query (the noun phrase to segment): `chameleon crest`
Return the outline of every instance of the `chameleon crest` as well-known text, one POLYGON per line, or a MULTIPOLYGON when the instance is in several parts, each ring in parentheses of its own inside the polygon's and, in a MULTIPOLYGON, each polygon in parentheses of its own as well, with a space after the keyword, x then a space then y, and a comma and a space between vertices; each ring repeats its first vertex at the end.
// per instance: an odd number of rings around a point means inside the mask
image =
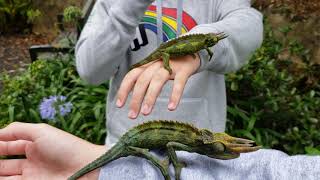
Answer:
POLYGON ((211 33, 206 34, 192 34, 173 39, 162 44, 147 57, 141 61, 131 66, 131 69, 141 66, 150 62, 155 61, 161 59, 164 65, 164 68, 168 70, 171 75, 172 70, 169 64, 169 59, 172 59, 184 56, 190 55, 195 58, 194 54, 198 52, 203 49, 207 51, 210 56, 209 60, 213 57, 213 52, 209 49, 216 44, 221 40, 227 37, 224 33, 217 33, 219 34, 211 33))

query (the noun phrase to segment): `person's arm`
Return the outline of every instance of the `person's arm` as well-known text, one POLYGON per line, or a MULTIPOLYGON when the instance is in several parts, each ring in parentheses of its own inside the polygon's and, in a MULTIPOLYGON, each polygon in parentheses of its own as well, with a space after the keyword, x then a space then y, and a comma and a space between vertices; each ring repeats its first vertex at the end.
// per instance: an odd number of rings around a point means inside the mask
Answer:
POLYGON ((209 61, 209 56, 205 50, 199 52, 201 63, 200 67, 197 72, 208 70, 220 73, 225 73, 237 70, 248 60, 251 53, 261 45, 263 37, 263 25, 261 13, 250 7, 250 1, 246 0, 240 0, 234 1, 226 0, 214 1, 213 10, 214 14, 213 17, 217 22, 210 24, 201 24, 193 28, 189 33, 217 33, 224 32, 228 37, 219 42, 212 49, 214 54, 211 60, 209 61))
MULTIPOLYGON (((107 150, 104 146, 92 144, 71 134, 46 124, 38 124, 14 122, 4 128, 0 129, 0 156, 13 156, 9 159, 0 159, 0 179, 27 179, 40 180, 44 179, 57 180, 66 179, 84 166, 103 154, 107 150), (26 158, 17 158, 16 155, 22 155, 26 158)), ((81 177, 81 180, 89 180, 98 179, 100 169, 97 169, 81 177)))
POLYGON ((125 59, 126 53, 135 34, 136 28, 147 7, 151 4, 153 0, 118 0, 114 1, 108 0, 98 0, 95 5, 76 45, 76 62, 77 70, 81 78, 92 84, 99 84, 105 81, 112 76, 116 72, 121 61, 125 59))

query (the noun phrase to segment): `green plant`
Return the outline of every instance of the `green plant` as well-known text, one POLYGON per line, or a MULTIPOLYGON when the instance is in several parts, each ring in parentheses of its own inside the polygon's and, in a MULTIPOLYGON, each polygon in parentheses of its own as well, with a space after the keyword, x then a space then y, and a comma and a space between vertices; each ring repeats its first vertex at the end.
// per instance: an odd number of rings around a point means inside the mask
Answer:
POLYGON ((66 8, 65 7, 63 14, 64 18, 63 20, 68 23, 74 24, 76 27, 76 28, 80 29, 81 28, 80 21, 82 14, 82 12, 80 8, 75 6, 70 6, 66 8))
POLYGON ((106 133, 105 126, 105 101, 107 88, 106 84, 98 86, 91 86, 82 81, 76 72, 74 64, 74 56, 71 55, 64 58, 60 57, 53 60, 39 60, 30 65, 27 71, 19 75, 12 77, 3 73, 0 79, 3 85, 3 90, 0 96, 0 126, 2 127, 14 121, 38 123, 47 123, 95 143, 103 144, 106 133), (39 106, 43 99, 54 95, 59 95, 66 96, 69 101, 73 104, 72 111, 66 116, 59 116, 54 120, 43 120, 39 111, 39 106))
POLYGON ((31 9, 27 11, 27 18, 28 16, 27 20, 28 18, 27 22, 33 24, 31 23, 35 23, 33 22, 42 15, 41 11, 37 10, 39 9, 33 10, 35 9, 31 9))
POLYGON ((19 32, 26 29, 30 28, 35 19, 41 15, 40 11, 35 9, 32 6, 34 1, 30 0, 0 0, 0 23, 4 26, 0 26, 0 31, 6 32, 8 31, 12 31, 19 32))
POLYGON ((67 22, 74 22, 78 21, 81 17, 82 16, 82 12, 80 8, 75 6, 70 6, 64 9, 64 21, 67 22))
POLYGON ((236 73, 227 75, 228 103, 228 132, 237 136, 242 136, 254 139, 258 143, 268 148, 273 148, 281 150, 291 154, 311 153, 311 148, 320 150, 320 134, 318 130, 320 126, 319 118, 320 114, 319 110, 320 104, 319 66, 306 62, 306 52, 303 46, 297 40, 289 40, 287 44, 278 40, 274 37, 272 29, 265 23, 265 39, 262 46, 253 55, 248 64, 236 73), (297 69, 293 64, 292 57, 299 57, 303 66, 297 69), (290 55, 287 60, 281 60, 278 55, 285 50, 289 50, 290 55))

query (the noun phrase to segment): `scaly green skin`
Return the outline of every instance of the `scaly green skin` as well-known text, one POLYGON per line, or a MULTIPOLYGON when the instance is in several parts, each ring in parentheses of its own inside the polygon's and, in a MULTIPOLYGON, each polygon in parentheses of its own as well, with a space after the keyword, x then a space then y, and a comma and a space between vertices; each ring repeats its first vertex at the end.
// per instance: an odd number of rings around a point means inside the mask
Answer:
POLYGON ((231 159, 239 157, 240 153, 250 152, 258 150, 260 146, 253 146, 254 141, 245 139, 232 137, 225 133, 214 133, 206 129, 199 129, 189 124, 174 121, 160 120, 155 121, 150 121, 137 126, 130 130, 121 137, 117 144, 104 154, 71 176, 68 180, 75 180, 85 174, 121 157, 132 156, 136 156, 148 159, 152 164, 159 168, 165 179, 166 180, 171 180, 168 172, 169 160, 173 164, 175 171, 175 179, 178 180, 180 179, 181 168, 185 167, 185 163, 178 161, 175 151, 180 150, 191 152, 195 152, 212 158, 221 159, 231 159), (149 152, 149 150, 166 149, 169 159, 162 161, 159 160, 149 152))
POLYGON ((193 34, 180 37, 161 44, 159 48, 158 48, 154 51, 147 57, 143 60, 131 66, 131 69, 135 68, 156 60, 162 59, 164 64, 164 68, 168 70, 171 75, 172 71, 172 70, 169 65, 169 59, 174 58, 190 55, 195 56, 194 54, 203 49, 207 50, 207 51, 210 56, 209 61, 213 55, 212 51, 209 48, 213 46, 221 40, 227 37, 226 35, 222 33, 217 34, 211 33, 207 33, 209 34, 193 34))

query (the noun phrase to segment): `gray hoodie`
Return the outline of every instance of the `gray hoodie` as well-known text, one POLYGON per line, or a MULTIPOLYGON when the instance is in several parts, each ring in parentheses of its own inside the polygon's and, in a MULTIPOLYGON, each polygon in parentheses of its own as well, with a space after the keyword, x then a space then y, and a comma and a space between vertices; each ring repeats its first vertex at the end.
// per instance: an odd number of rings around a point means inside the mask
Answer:
MULTIPOLYGON (((297 155, 293 156, 289 156, 281 151, 263 149, 255 152, 241 154, 239 158, 228 160, 220 160, 207 157, 199 154, 180 151, 177 152, 178 159, 186 163, 187 165, 181 172, 181 180, 320 180, 320 156, 297 155)), ((138 157, 126 157, 110 163, 102 168, 99 178, 99 180, 163 180, 162 173, 146 160, 138 157)), ((171 164, 169 173, 172 180, 174 180, 174 172, 173 167, 171 164)), ((163 159, 163 156, 158 157, 163 159)))
POLYGON ((224 74, 239 69, 248 59, 251 53, 261 44, 263 27, 261 14, 257 11, 250 7, 250 0, 244 0, 158 0, 154 2, 150 0, 98 0, 83 30, 76 47, 76 62, 78 72, 83 79, 92 84, 99 84, 110 79, 110 88, 107 100, 107 135, 106 143, 108 147, 112 146, 128 129, 145 121, 157 119, 170 119, 188 122, 200 128, 207 128, 216 132, 225 130, 226 116, 226 96, 224 74), (172 81, 166 82, 151 114, 147 116, 140 115, 136 120, 129 120, 128 115, 128 101, 123 108, 116 108, 116 94, 121 82, 131 65, 141 60, 158 47, 160 43, 184 33, 210 33, 223 32, 229 36, 217 44, 213 49, 214 57, 209 61, 209 56, 206 51, 200 51, 201 66, 195 74, 190 77, 187 83, 180 103, 175 111, 168 111, 167 106, 172 89, 172 81))

